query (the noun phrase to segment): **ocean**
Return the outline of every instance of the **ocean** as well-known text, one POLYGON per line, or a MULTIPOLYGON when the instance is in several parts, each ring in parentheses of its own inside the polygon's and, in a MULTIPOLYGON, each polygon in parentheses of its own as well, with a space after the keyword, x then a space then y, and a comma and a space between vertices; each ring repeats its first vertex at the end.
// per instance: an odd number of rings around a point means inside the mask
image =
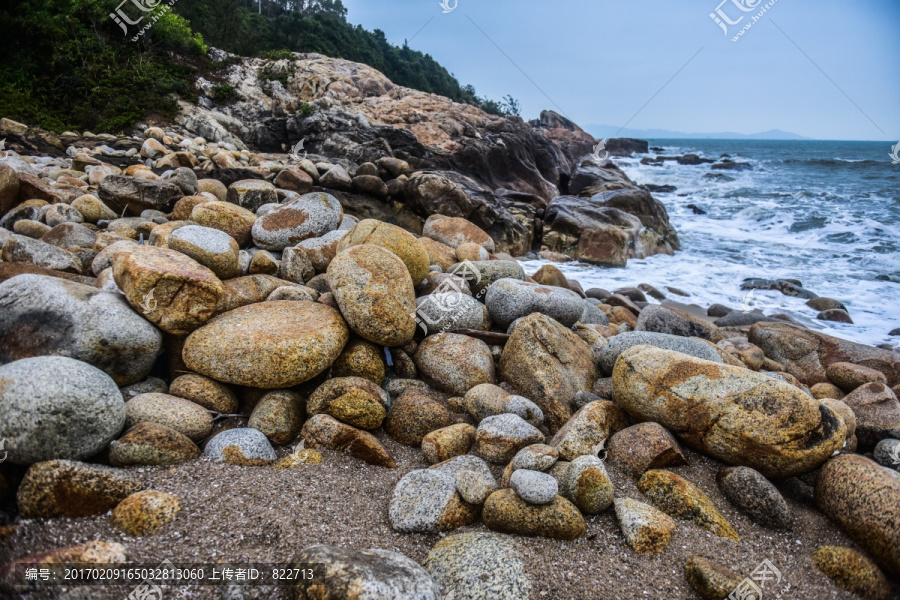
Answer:
MULTIPOLYGON (((652 194, 665 205, 683 246, 674 256, 660 255, 641 260, 631 259, 624 269, 601 268, 580 263, 557 264, 567 276, 577 279, 583 286, 609 289, 646 282, 659 288, 671 285, 690 294, 689 299, 669 295, 673 299, 706 307, 716 302, 740 309, 747 293, 739 288, 742 280, 749 277, 798 279, 809 291, 844 302, 855 324, 819 321, 803 299, 785 296, 776 291, 755 291, 753 301, 765 314, 784 313, 814 329, 846 339, 873 345, 888 343, 900 346, 900 336, 888 336, 888 332, 900 326, 900 164, 892 164, 890 142, 689 140, 650 140, 650 146, 663 149, 648 155, 677 156, 690 153, 715 160, 727 153, 734 161, 750 163, 752 171, 711 170, 709 164, 689 166, 667 161, 663 166, 641 165, 642 155, 612 160, 638 184, 675 185, 675 192, 652 194), (895 281, 882 280, 891 275, 895 281)), ((528 261, 523 264, 529 275, 538 269, 544 261, 528 261)))

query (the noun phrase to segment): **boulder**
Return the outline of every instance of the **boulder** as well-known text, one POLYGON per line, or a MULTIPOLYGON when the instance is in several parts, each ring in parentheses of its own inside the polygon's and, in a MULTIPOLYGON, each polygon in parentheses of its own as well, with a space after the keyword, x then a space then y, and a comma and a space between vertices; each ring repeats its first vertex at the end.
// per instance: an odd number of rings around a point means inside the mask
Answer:
POLYGON ((162 349, 162 336, 158 330, 135 312, 120 294, 102 291, 90 286, 54 277, 39 275, 23 274, 0 283, 0 363, 36 356, 47 355, 65 356, 88 363, 107 373, 119 385, 131 384, 147 376, 162 349))
POLYGON ((378 246, 366 244, 355 246, 337 255, 328 267, 327 276, 329 286, 350 328, 360 336, 379 345, 400 346, 410 341, 415 333, 415 292, 407 267, 395 254, 378 246))
POLYGON ((260 398, 253 410, 246 426, 260 431, 274 444, 286 445, 296 438, 300 431, 304 418, 304 401, 301 395, 289 390, 275 390, 267 393, 260 398))
POLYGON ((455 477, 443 470, 428 469, 412 471, 404 476, 396 485, 392 494, 388 510, 390 521, 394 530, 403 533, 435 533, 452 530, 473 523, 477 515, 477 507, 464 502, 456 491, 455 477))
POLYGON ((220 279, 228 279, 240 276, 242 272, 239 262, 239 245, 233 238, 226 233, 212 228, 195 225, 189 225, 179 228, 170 235, 168 242, 168 247, 188 256, 209 269, 220 279))
POLYGON ((375 437, 370 434, 340 422, 329 415, 319 414, 309 418, 301 430, 301 439, 311 448, 326 448, 344 453, 374 465, 392 468, 396 467, 396 463, 390 454, 375 437))
POLYGON ((210 319, 224 290, 222 283, 211 270, 183 254, 169 249, 146 245, 139 245, 120 252, 114 256, 112 266, 116 284, 125 295, 129 303, 150 321, 168 333, 182 335, 189 333, 210 319))
POLYGON ((787 372, 793 375, 802 383, 808 386, 828 381, 827 369, 831 364, 840 362, 856 364, 879 371, 886 377, 888 386, 900 385, 900 352, 877 348, 844 340, 786 323, 759 323, 750 328, 749 341, 762 349, 768 358, 783 364, 787 372))
POLYGON ((556 449, 552 446, 545 444, 533 444, 522 449, 514 456, 510 464, 513 471, 521 469, 526 469, 535 471, 546 472, 558 461, 559 455, 556 449))
POLYGON ((33 464, 25 474, 17 493, 17 501, 20 514, 24 519, 67 517, 76 518, 102 514, 112 509, 126 497, 141 490, 143 484, 120 469, 65 460, 53 460, 33 464))
POLYGON ((825 464, 816 478, 815 489, 815 505, 871 555, 888 575, 895 578, 900 577, 900 474, 882 467, 863 456, 846 454, 836 457, 825 464))
POLYGON ((219 316, 190 335, 184 344, 183 357, 189 369, 219 381, 240 385, 269 389, 290 387, 311 379, 329 367, 341 352, 349 337, 349 332, 338 311, 322 304, 309 302, 273 301, 241 307, 219 316))
POLYGON ((485 418, 478 426, 475 436, 475 453, 489 462, 500 464, 507 464, 516 454, 521 449, 536 443, 543 443, 546 439, 541 432, 518 416, 513 414, 502 414, 485 418))
POLYGON ((331 370, 332 377, 363 377, 381 386, 385 383, 386 373, 386 368, 383 349, 366 340, 358 339, 352 339, 332 365, 331 370))
POLYGON ((423 562, 423 566, 442 590, 457 600, 529 600, 532 588, 531 583, 520 554, 514 542, 506 537, 490 533, 472 532, 447 536, 433 547, 423 562))
POLYGON ((544 314, 566 326, 572 326, 582 317, 585 308, 579 295, 571 290, 512 279, 501 279, 490 285, 485 297, 485 303, 494 322, 502 328, 506 328, 517 319, 535 313, 544 314))
POLYGON ((469 423, 458 423, 431 431, 422 438, 421 446, 426 462, 434 464, 446 461, 455 457, 467 454, 474 442, 476 429, 469 423))
POLYGON ((290 566, 298 573, 310 573, 310 578, 293 578, 288 588, 288 597, 292 600, 340 600, 353 598, 360 600, 377 600, 390 598, 416 600, 443 600, 440 589, 422 567, 404 555, 391 551, 378 549, 354 550, 322 545, 316 545, 304 549, 294 557, 290 566))
POLYGON ((891 584, 880 570, 871 560, 861 553, 850 548, 834 546, 823 546, 816 551, 813 560, 817 568, 835 581, 838 586, 865 600, 888 600, 891 593, 891 584))
POLYGON ((187 373, 174 379, 168 389, 163 391, 191 401, 209 410, 224 414, 232 414, 238 412, 238 399, 234 392, 226 385, 204 376, 193 373, 187 373))
POLYGON ((391 252, 401 259, 406 266, 412 280, 413 286, 419 284, 429 272, 430 261, 426 249, 414 236, 398 226, 371 219, 365 219, 356 224, 340 241, 337 248, 338 253, 355 246, 369 244, 381 247, 391 252))
POLYGON ((709 340, 713 339, 716 331, 716 326, 704 320, 675 309, 658 305, 650 305, 641 311, 635 327, 635 331, 646 331, 686 337, 696 337, 709 340))
POLYGON ((515 279, 525 282, 526 278, 523 268, 519 262, 512 260, 490 260, 486 261, 470 261, 457 263, 449 267, 446 272, 457 276, 465 280, 468 284, 472 294, 477 298, 483 298, 488 288, 495 282, 502 279, 515 279))
POLYGON ((338 200, 332 195, 322 192, 313 192, 279 206, 257 219, 252 228, 252 237, 257 246, 266 250, 279 251, 310 238, 317 238, 337 229, 343 216, 343 210, 338 200))
POLYGON ((103 179, 99 186, 98 191, 99 198, 113 211, 119 216, 127 212, 134 215, 138 215, 145 210, 156 210, 166 213, 170 213, 179 199, 184 195, 181 189, 173 182, 161 180, 155 180, 119 175, 111 175, 103 179))
POLYGON ((494 252, 495 246, 493 239, 484 231, 466 219, 446 216, 439 214, 432 214, 426 221, 423 227, 423 236, 444 244, 455 249, 466 243, 475 243, 480 245, 490 252, 494 252))
POLYGON ((507 413, 515 414, 535 426, 540 426, 544 420, 543 412, 531 401, 521 396, 513 395, 496 385, 485 383, 473 387, 466 392, 463 403, 464 410, 477 422, 491 416, 507 413))
POLYGON ((468 329, 481 329, 485 319, 483 305, 471 296, 455 290, 452 286, 443 285, 443 289, 453 290, 429 294, 416 299, 416 318, 419 326, 425 331, 426 335, 432 335, 455 330, 468 329))
POLYGON ((586 528, 584 518, 575 506, 563 497, 557 496, 551 503, 540 505, 529 504, 519 497, 514 490, 508 488, 499 490, 490 495, 485 503, 482 513, 482 520, 487 527, 495 531, 532 537, 537 536, 563 540, 574 540, 584 535, 586 528))
POLYGON ((425 436, 433 431, 450 426, 452 422, 449 410, 429 394, 419 390, 411 389, 404 392, 391 403, 385 423, 385 430, 391 438, 402 444, 416 447, 420 446, 425 436))
POLYGON ((19 183, 17 175, 14 169, 4 164, 0 166, 0 216, 5 215, 15 204, 18 198, 19 192, 19 183))
POLYGON ((250 211, 255 212, 262 206, 266 204, 278 203, 278 196, 276 188, 273 184, 263 180, 253 179, 235 181, 228 187, 226 199, 227 202, 237 205, 250 211))
POLYGON ((6 263, 25 263, 48 269, 76 274, 82 274, 83 270, 82 262, 73 253, 40 240, 12 233, 4 243, 2 235, 0 235, 0 243, 3 247, 0 251, 0 257, 6 263))
POLYGON ((887 384, 887 379, 883 372, 860 365, 844 362, 837 362, 829 365, 826 369, 826 375, 829 381, 838 387, 844 392, 849 393, 862 386, 868 383, 876 383, 887 384))
POLYGON ((854 413, 856 420, 856 435, 861 445, 865 447, 873 446, 883 439, 890 438, 900 438, 900 403, 893 391, 882 383, 875 382, 864 384, 841 399, 854 413))
POLYGON ((210 434, 213 429, 213 417, 207 410, 190 401, 163 393, 145 393, 132 398, 125 403, 126 426, 130 428, 142 422, 152 422, 172 428, 195 442, 201 440, 210 434))
POLYGON ((335 377, 325 382, 314 391, 307 401, 306 410, 309 415, 326 413, 345 423, 358 428, 370 430, 380 427, 385 418, 389 404, 386 392, 370 380, 358 377, 335 377))
POLYGON ((558 484, 555 478, 545 473, 526 469, 518 469, 513 472, 509 482, 510 488, 514 490, 518 496, 530 504, 539 505, 547 504, 553 501, 558 492, 558 484))
POLYGON ((251 211, 231 203, 223 201, 207 201, 197 205, 192 210, 188 219, 200 225, 222 231, 230 236, 242 247, 246 246, 252 239, 252 228, 257 219, 256 215, 251 211))
POLYGON ((86 363, 62 356, 43 356, 24 359, 0 366, 0 438, 6 442, 3 456, 15 464, 24 465, 55 459, 86 459, 100 452, 119 434, 125 423, 125 407, 115 382, 104 372, 86 363))
POLYGON ((574 333, 549 317, 541 314, 532 314, 522 319, 514 329, 503 351, 499 364, 500 378, 511 385, 521 395, 533 401, 543 412, 550 431, 555 432, 571 418, 573 411, 572 402, 577 392, 590 390, 598 377, 590 347, 574 333))
POLYGON ((787 477, 804 473, 815 469, 842 447, 847 434, 847 425, 838 415, 794 386, 746 369, 702 360, 681 353, 645 346, 636 346, 622 353, 616 363, 613 380, 615 402, 637 420, 658 422, 691 447, 733 465, 750 466, 769 477, 787 477))
POLYGON ((414 357, 417 370, 423 380, 432 387, 461 397, 470 389, 480 384, 495 382, 496 377, 493 357, 487 344, 480 340, 460 334, 444 333, 428 337, 419 344, 414 357))
POLYGON ((320 237, 305 239, 294 247, 303 252, 306 256, 316 273, 325 273, 330 263, 336 255, 341 241, 347 234, 349 230, 335 230, 327 233, 320 237))
POLYGON ((606 510, 612 505, 614 497, 614 487, 609 477, 604 464, 596 455, 581 455, 571 461, 563 477, 561 488, 563 496, 572 501, 583 514, 591 515, 598 514, 606 510))

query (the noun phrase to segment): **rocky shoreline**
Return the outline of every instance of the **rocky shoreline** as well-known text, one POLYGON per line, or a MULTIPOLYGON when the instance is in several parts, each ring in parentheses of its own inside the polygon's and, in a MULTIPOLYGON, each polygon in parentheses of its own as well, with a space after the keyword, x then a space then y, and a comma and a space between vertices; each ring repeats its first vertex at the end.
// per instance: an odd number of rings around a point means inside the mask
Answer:
MULTIPOLYGON (((315 55, 296 55, 294 60, 243 59, 226 68, 242 100, 217 111, 212 84, 198 80, 201 97, 176 124, 148 127, 133 137, 71 133, 56 136, 2 118, 0 165, 0 432, 5 455, 0 467, 0 588, 27 598, 118 598, 130 588, 42 585, 21 579, 23 568, 76 563, 112 564, 258 562, 289 564, 310 577, 258 586, 166 586, 166 593, 193 598, 724 598, 743 585, 763 586, 758 566, 776 567, 778 585, 803 598, 896 598, 900 570, 900 352, 840 340, 751 310, 689 305, 679 290, 640 285, 612 290, 584 289, 551 264, 528 275, 515 256, 623 267, 629 259, 679 249, 664 206, 595 151, 593 139, 563 117, 547 111, 535 122, 493 117, 473 108, 396 86, 370 67, 315 55)), ((796 281, 747 280, 745 287, 808 297, 825 320, 851 318, 839 301, 816 297, 796 281)), ((609 153, 646 152, 645 143, 612 140, 609 153)))

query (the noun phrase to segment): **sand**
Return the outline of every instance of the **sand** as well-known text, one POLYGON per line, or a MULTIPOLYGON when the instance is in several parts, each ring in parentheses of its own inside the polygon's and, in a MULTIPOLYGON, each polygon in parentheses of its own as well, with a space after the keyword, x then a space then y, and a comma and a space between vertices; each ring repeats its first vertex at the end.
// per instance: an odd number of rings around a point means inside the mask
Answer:
MULTIPOLYGON (((399 534, 390 529, 388 505, 393 486, 407 471, 426 467, 420 451, 399 445, 380 432, 378 436, 396 459, 398 469, 375 468, 350 457, 324 450, 325 462, 278 472, 270 467, 243 467, 211 463, 205 458, 172 468, 130 468, 150 488, 178 495, 184 507, 174 520, 151 536, 131 539, 111 527, 108 514, 89 518, 25 521, 15 534, 0 543, 0 563, 35 552, 97 540, 122 542, 130 562, 155 564, 167 559, 179 564, 251 561, 273 563, 288 562, 298 550, 317 543, 362 549, 376 547, 399 551, 421 563, 441 535, 399 534)), ((637 555, 625 544, 612 509, 601 515, 587 518, 587 535, 573 542, 515 537, 531 579, 534 599, 629 600, 698 599, 684 577, 684 563, 693 555, 703 555, 746 576, 767 558, 784 574, 781 584, 763 596, 768 600, 789 584, 791 588, 782 598, 796 600, 853 599, 814 567, 812 555, 821 544, 859 547, 814 508, 789 498, 796 520, 793 532, 774 532, 753 524, 728 503, 715 484, 720 463, 687 450, 689 465, 674 470, 706 491, 735 527, 743 540, 739 543, 715 536, 690 522, 681 521, 669 547, 660 555, 637 555)), ((167 587, 163 598, 220 599, 218 586, 167 587)), ((608 468, 618 496, 644 500, 632 480, 612 467, 608 468)), ((126 598, 130 587, 91 587, 97 598, 126 598)), ((57 587, 27 594, 23 599, 57 598, 65 588, 57 587)), ((265 598, 287 598, 284 588, 275 588, 260 595, 265 598)), ((488 531, 480 522, 457 531, 488 531)), ((280 448, 279 457, 288 454, 288 448, 280 448)), ((900 598, 900 585, 893 590, 900 598)))

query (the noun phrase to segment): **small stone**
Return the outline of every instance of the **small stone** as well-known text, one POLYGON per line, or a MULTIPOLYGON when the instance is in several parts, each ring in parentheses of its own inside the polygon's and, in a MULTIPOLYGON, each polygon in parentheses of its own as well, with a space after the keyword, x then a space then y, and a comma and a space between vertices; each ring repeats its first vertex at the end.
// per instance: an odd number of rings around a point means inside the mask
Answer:
POLYGON ((451 530, 473 523, 477 515, 477 507, 464 502, 456 491, 455 477, 445 471, 429 469, 412 471, 403 477, 394 488, 389 507, 389 516, 393 530, 405 533, 434 533, 451 530))
POLYGON ((276 463, 273 467, 276 470, 286 470, 304 464, 321 464, 324 458, 318 450, 309 448, 299 448, 276 463))
POLYGON ((823 383, 818 383, 809 388, 813 397, 820 400, 825 399, 842 399, 846 394, 834 384, 822 382, 823 383))
POLYGON ((281 445, 287 445, 299 434, 303 421, 304 413, 302 396, 289 390, 275 390, 267 393, 258 401, 247 423, 248 427, 259 430, 273 443, 281 445))
POLYGON ((672 518, 649 505, 627 498, 619 498, 614 501, 615 511, 619 524, 627 543, 636 552, 642 554, 653 554, 661 552, 667 547, 676 528, 676 523, 672 518))
POLYGON ((573 504, 561 496, 556 496, 550 504, 538 505, 529 504, 519 497, 513 489, 500 489, 489 496, 482 511, 482 520, 487 527, 495 531, 526 536, 537 536, 565 540, 573 540, 585 535, 586 525, 583 516, 573 504))
POLYGON ((510 464, 513 470, 526 469, 535 471, 546 472, 559 460, 559 454, 557 449, 552 446, 545 444, 535 444, 521 449, 513 458, 510 464))
POLYGON ((524 469, 519 469, 512 473, 510 480, 510 487, 524 500, 530 504, 540 505, 552 502, 557 495, 558 491, 558 485, 556 479, 545 473, 524 469))
POLYGON ((511 414, 502 414, 485 418, 476 430, 475 447, 476 454, 488 461, 500 464, 507 464, 515 455, 521 449, 536 443, 542 443, 546 440, 541 432, 518 416, 511 414))
POLYGON ((64 517, 77 518, 105 513, 126 497, 140 490, 143 486, 140 481, 131 477, 124 470, 66 460, 53 460, 34 464, 27 471, 17 492, 18 509, 22 517, 27 519, 64 517))
POLYGON ((840 587, 865 600, 887 600, 891 594, 891 584, 878 567, 864 555, 850 548, 834 546, 823 546, 818 549, 813 558, 816 567, 832 579, 840 587))
POLYGON ((472 532, 451 535, 438 542, 428 554, 423 565, 437 584, 455 600, 528 600, 531 596, 532 586, 520 554, 514 542, 506 537, 490 533, 472 532))
POLYGON ((685 575, 691 586, 703 600, 722 600, 728 597, 742 583, 743 579, 740 575, 720 565, 718 561, 714 562, 705 558, 695 556, 688 560, 685 566, 685 575))
POLYGON ((131 495, 122 500, 113 511, 111 517, 111 525, 130 536, 138 537, 152 534, 174 518, 181 509, 180 503, 177 497, 166 493, 153 490, 146 490, 131 495))
POLYGON ((493 489, 486 484, 484 478, 475 471, 465 470, 457 473, 455 477, 455 483, 456 489, 462 499, 467 503, 474 505, 482 505, 493 490, 493 489))
POLYGON ((212 415, 204 408, 190 401, 167 394, 157 393, 149 393, 136 396, 125 403, 126 421, 126 427, 133 427, 139 423, 147 421, 157 423, 172 428, 195 442, 204 438, 212 432, 213 424, 212 415))
POLYGON ((224 414, 232 414, 238 411, 238 399, 234 392, 226 385, 204 376, 193 373, 189 373, 178 377, 173 381, 168 391, 171 395, 189 400, 209 410, 224 414))
POLYGON ((600 513, 608 509, 612 505, 614 497, 614 488, 603 463, 598 457, 591 455, 582 455, 572 460, 565 474, 562 487, 563 495, 577 506, 582 513, 591 515, 600 513))
POLYGON ((211 438, 204 449, 204 454, 210 457, 213 461, 244 466, 261 466, 269 464, 275 461, 277 457, 275 452, 267 438, 261 431, 249 427, 225 430, 211 438))
POLYGON ((94 195, 87 194, 78 197, 73 201, 71 206, 81 214, 84 220, 90 223, 96 223, 102 220, 114 220, 119 216, 94 195))
POLYGON ((656 507, 673 517, 684 520, 690 520, 717 535, 736 541, 741 540, 731 525, 702 490, 675 474, 664 470, 651 470, 644 473, 638 483, 638 488, 656 507))
POLYGON ((126 432, 122 437, 110 444, 109 456, 111 465, 120 467, 143 465, 151 466, 180 464, 198 458, 202 452, 190 438, 171 428, 155 423, 146 421, 137 424, 126 432))
POLYGON ((0 257, 6 263, 28 263, 36 266, 59 271, 80 274, 84 271, 80 260, 72 253, 42 241, 12 233, 4 243, 0 237, 1 246, 0 257))
POLYGON ((390 454, 375 437, 370 434, 347 425, 328 415, 320 414, 309 418, 301 430, 301 437, 308 446, 313 448, 322 447, 342 452, 371 464, 392 468, 396 467, 396 463, 390 454))
POLYGON ((475 427, 467 423, 457 423, 457 424, 431 431, 422 438, 421 446, 426 462, 433 464, 439 463, 461 455, 467 454, 475 439, 475 427))
POLYGON ((856 435, 861 446, 872 447, 881 440, 887 438, 900 438, 900 402, 892 390, 882 383, 875 382, 862 385, 844 397, 841 401, 851 408, 857 418, 856 435))
POLYGON ((720 470, 717 476, 717 482, 724 495, 733 505, 752 519, 756 523, 773 529, 788 530, 792 527, 792 515, 786 502, 775 486, 759 473, 748 467, 732 467, 720 470))

